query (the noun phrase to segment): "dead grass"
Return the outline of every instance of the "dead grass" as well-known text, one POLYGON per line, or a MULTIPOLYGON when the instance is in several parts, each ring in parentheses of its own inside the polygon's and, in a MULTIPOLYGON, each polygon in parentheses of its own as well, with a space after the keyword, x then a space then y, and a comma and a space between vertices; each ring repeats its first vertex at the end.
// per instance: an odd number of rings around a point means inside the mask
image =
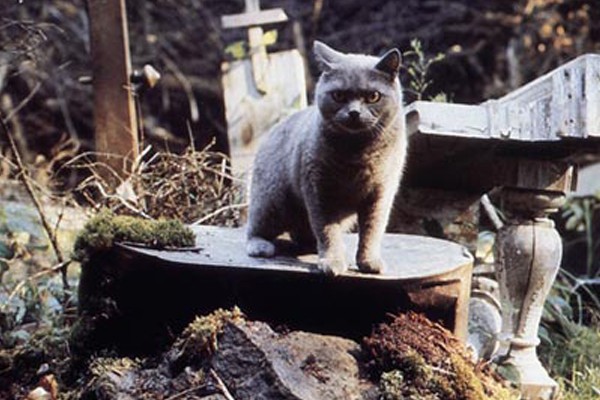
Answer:
POLYGON ((84 202, 96 209, 107 208, 116 214, 140 216, 149 219, 157 219, 161 218, 176 219, 189 224, 204 224, 234 227, 240 225, 246 205, 242 200, 242 182, 237 180, 232 176, 228 158, 223 154, 206 149, 198 152, 189 147, 183 154, 164 152, 153 153, 148 147, 136 161, 132 172, 128 179, 123 180, 106 165, 93 160, 94 154, 88 153, 76 158, 66 166, 70 168, 86 169, 91 175, 79 184, 74 193, 82 198, 84 202), (116 190, 111 180, 120 182, 116 190))

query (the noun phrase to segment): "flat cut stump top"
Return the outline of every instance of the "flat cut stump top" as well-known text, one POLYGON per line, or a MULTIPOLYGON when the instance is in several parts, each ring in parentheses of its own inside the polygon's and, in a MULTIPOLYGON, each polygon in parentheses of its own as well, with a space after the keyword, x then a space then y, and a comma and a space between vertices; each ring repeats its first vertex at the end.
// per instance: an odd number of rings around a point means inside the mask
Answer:
MULTIPOLYGON (((182 249, 172 250, 156 250, 127 245, 120 245, 125 249, 161 260, 168 264, 235 269, 253 269, 277 272, 305 274, 309 273, 322 274, 317 267, 317 254, 296 254, 289 241, 281 240, 277 242, 277 255, 273 258, 253 258, 246 255, 245 230, 207 226, 196 226, 192 228, 196 234, 196 247, 191 250, 182 249)), ((332 279, 348 278, 367 280, 387 280, 408 281, 439 277, 456 271, 474 262, 472 256, 461 245, 445 240, 422 236, 387 233, 384 238, 382 249, 382 256, 388 267, 383 274, 368 274, 360 273, 354 264, 344 275, 332 279)), ((358 234, 349 234, 345 237, 348 261, 353 263, 358 241, 358 234)))

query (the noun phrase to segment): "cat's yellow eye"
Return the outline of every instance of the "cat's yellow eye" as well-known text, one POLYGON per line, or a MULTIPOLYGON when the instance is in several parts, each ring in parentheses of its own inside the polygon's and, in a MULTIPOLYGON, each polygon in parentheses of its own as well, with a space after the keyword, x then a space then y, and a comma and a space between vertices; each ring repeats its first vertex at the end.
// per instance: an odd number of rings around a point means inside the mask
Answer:
POLYGON ((381 98, 381 93, 377 91, 373 91, 371 92, 367 92, 364 97, 365 102, 370 103, 374 103, 378 102, 381 98))
POLYGON ((337 91, 332 91, 331 94, 332 97, 335 102, 342 103, 346 102, 346 93, 342 91, 336 90, 337 91))

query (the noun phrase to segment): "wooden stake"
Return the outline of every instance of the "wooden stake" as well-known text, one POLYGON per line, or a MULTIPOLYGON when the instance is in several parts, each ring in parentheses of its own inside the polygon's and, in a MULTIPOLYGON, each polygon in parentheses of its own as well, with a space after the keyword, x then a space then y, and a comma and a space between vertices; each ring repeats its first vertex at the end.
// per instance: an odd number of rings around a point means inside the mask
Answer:
POLYGON ((130 79, 131 69, 125 0, 88 0, 91 29, 91 47, 93 70, 95 135, 96 152, 99 153, 98 160, 106 164, 110 168, 100 174, 110 182, 117 183, 111 169, 124 179, 129 175, 132 165, 138 154, 137 122, 130 79))

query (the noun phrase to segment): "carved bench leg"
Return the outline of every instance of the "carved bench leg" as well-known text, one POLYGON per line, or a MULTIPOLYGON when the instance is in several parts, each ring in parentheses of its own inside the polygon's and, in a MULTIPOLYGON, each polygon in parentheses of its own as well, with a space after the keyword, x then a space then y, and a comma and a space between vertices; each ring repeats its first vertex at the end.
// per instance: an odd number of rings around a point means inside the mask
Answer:
POLYGON ((562 253, 562 241, 552 221, 546 217, 557 209, 564 200, 563 193, 504 189, 501 195, 503 209, 509 217, 508 223, 498 232, 496 249, 497 271, 502 308, 502 328, 500 336, 501 346, 499 353, 499 364, 512 369, 517 375, 518 383, 525 399, 553 399, 557 393, 557 384, 548 374, 541 364, 536 353, 536 348, 539 343, 538 330, 544 304, 559 269, 562 253))

